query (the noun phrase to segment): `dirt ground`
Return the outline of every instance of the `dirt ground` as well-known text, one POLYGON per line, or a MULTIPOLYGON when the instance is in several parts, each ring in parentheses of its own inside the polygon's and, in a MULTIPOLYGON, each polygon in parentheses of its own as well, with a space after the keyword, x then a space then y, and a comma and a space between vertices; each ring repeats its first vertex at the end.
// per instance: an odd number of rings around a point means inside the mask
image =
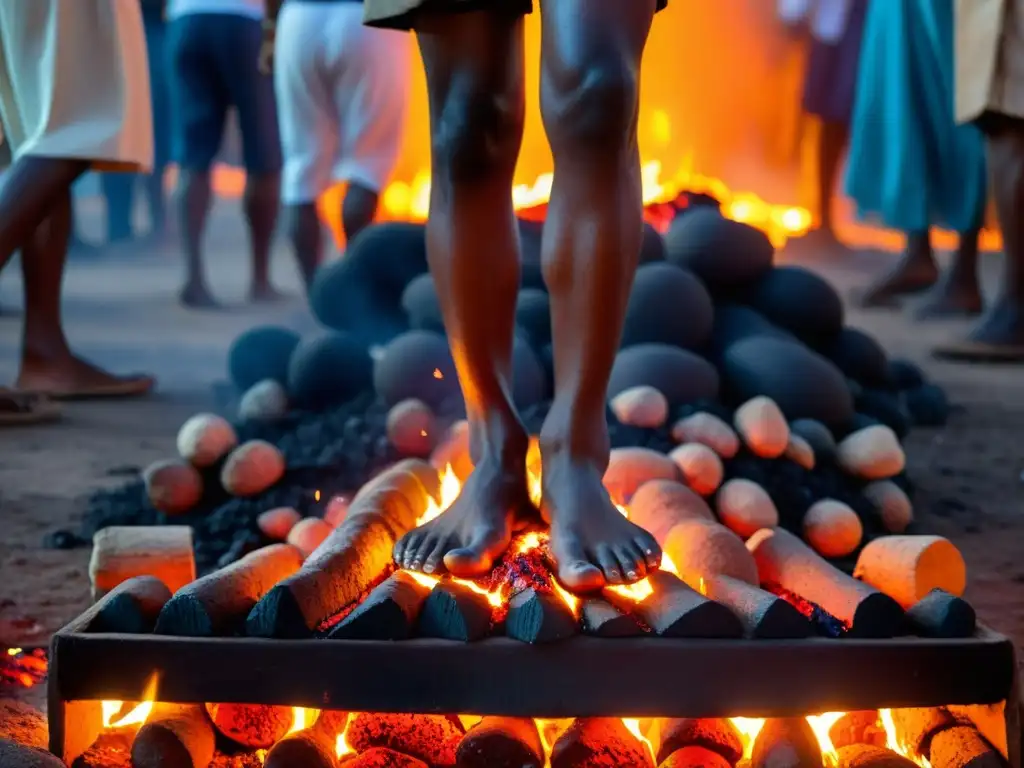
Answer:
MULTIPOLYGON (((176 427, 193 412, 213 406, 212 384, 224 378, 225 352, 235 334, 259 322, 285 322, 301 327, 309 324, 303 313, 295 270, 282 246, 274 257, 279 284, 297 297, 283 304, 257 310, 241 306, 248 274, 242 233, 234 203, 224 202, 214 216, 208 251, 213 286, 238 307, 222 313, 196 314, 179 309, 173 299, 181 272, 174 252, 123 253, 74 261, 69 269, 65 307, 72 338, 81 351, 97 361, 124 370, 149 370, 161 378, 160 392, 149 400, 127 403, 86 403, 70 405, 62 424, 28 429, 5 429, 0 436, 0 647, 45 645, 51 633, 88 604, 88 548, 63 551, 44 547, 45 534, 58 529, 75 529, 87 495, 99 486, 119 483, 135 469, 173 453, 176 427)), ((917 515, 931 531, 947 536, 962 549, 969 568, 969 597, 986 624, 1024 644, 1024 489, 1022 436, 1024 432, 1024 368, 940 365, 927 358, 930 345, 967 327, 962 323, 919 325, 894 312, 850 312, 850 322, 876 335, 890 353, 921 361, 932 379, 946 387, 957 409, 945 430, 913 432, 908 444, 910 475, 918 485, 917 515)), ((0 383, 10 381, 15 371, 19 329, 17 309, 21 297, 14 267, 0 281, 0 383)), ((845 292, 864 281, 888 257, 864 256, 845 269, 823 269, 845 292)), ((998 266, 991 256, 984 267, 989 289, 998 266)), ((86 206, 87 224, 95 225, 95 217, 86 206)))

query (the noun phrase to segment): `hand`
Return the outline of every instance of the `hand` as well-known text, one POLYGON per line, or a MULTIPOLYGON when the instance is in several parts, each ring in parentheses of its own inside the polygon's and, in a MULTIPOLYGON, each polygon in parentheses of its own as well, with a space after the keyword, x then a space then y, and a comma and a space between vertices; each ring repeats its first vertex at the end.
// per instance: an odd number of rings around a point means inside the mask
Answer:
POLYGON ((259 53, 258 62, 258 67, 261 74, 266 75, 272 74, 275 42, 274 29, 265 26, 259 53))

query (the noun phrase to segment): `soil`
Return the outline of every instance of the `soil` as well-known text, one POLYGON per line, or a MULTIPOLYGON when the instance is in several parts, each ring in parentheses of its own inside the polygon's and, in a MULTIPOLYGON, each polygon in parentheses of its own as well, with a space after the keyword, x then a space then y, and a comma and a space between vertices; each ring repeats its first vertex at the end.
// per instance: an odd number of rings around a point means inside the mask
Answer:
MULTIPOLYGON (((258 323, 306 324, 298 276, 283 245, 275 253, 274 273, 280 286, 294 297, 280 304, 256 308, 243 305, 248 278, 244 239, 234 201, 219 203, 208 240, 212 288, 237 306, 220 313, 186 312, 174 300, 179 278, 178 256, 170 250, 135 253, 128 251, 71 261, 66 281, 65 313, 75 346, 95 361, 122 371, 146 369, 161 378, 160 392, 149 399, 133 402, 68 404, 61 424, 1 431, 0 441, 0 647, 47 644, 50 634, 86 607, 89 601, 88 547, 61 551, 43 546, 47 534, 60 529, 75 530, 86 496, 98 487, 119 482, 150 462, 173 454, 176 428, 193 412, 216 408, 213 384, 224 378, 225 352, 235 334, 258 323)), ((917 324, 896 311, 849 312, 849 322, 875 335, 891 354, 918 360, 935 382, 944 386, 956 407, 947 428, 913 431, 907 443, 910 476, 917 485, 916 515, 926 528, 951 539, 961 549, 968 564, 968 596, 984 623, 1024 645, 1024 564, 1019 555, 1024 538, 1024 452, 1019 447, 1024 428, 1023 372, 1021 368, 943 364, 929 360, 929 347, 969 327, 963 322, 917 324)), ((0 281, 0 384, 15 376, 20 327, 16 308, 21 301, 17 270, 11 267, 0 281)), ((865 283, 890 255, 866 254, 845 267, 815 265, 845 292, 865 283)), ((985 284, 990 292, 999 267, 996 257, 985 258, 985 284)), ((42 703, 42 685, 27 693, 30 702, 42 703)), ((87 207, 87 223, 99 217, 87 207)))

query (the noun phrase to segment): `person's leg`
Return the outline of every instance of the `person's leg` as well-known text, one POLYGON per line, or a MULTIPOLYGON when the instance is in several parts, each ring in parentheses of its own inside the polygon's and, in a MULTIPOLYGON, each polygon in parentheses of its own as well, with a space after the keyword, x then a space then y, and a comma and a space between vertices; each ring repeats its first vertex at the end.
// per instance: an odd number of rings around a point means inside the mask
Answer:
POLYGON ((212 308, 218 305, 208 289, 203 267, 202 240, 212 199, 210 169, 220 146, 227 110, 227 95, 211 50, 223 45, 216 32, 220 16, 212 14, 191 14, 171 21, 167 30, 166 58, 168 81, 171 97, 174 153, 179 169, 175 200, 185 258, 186 277, 178 298, 184 305, 194 308, 212 308))
POLYGON ((906 232, 906 247, 896 264, 869 285, 864 291, 859 303, 865 307, 891 306, 900 298, 920 293, 932 287, 939 278, 939 269, 935 260, 928 231, 906 232))
POLYGON ((149 239, 159 242, 164 240, 167 232, 166 219, 167 206, 165 186, 165 172, 170 156, 170 133, 168 124, 171 117, 166 71, 165 46, 166 24, 160 16, 151 12, 144 17, 149 69, 154 135, 154 160, 152 172, 144 176, 142 181, 150 219, 149 239))
POLYGON ((822 121, 819 139, 818 180, 818 195, 820 210, 820 224, 819 229, 822 239, 839 249, 846 250, 845 246, 840 243, 834 227, 833 210, 842 160, 849 138, 849 128, 846 123, 840 122, 822 121))
POLYGON ((472 11, 448 15, 421 15, 416 31, 428 83, 432 144, 432 179, 426 253, 441 301, 450 344, 466 403, 474 468, 455 503, 438 518, 409 532, 395 547, 394 560, 404 567, 431 573, 447 569, 458 576, 485 574, 508 545, 519 513, 530 510, 525 464, 529 438, 512 401, 512 352, 515 304, 519 281, 518 240, 511 195, 513 175, 521 143, 524 116, 523 23, 520 17, 485 11, 472 11))
POLYGON ((224 73, 231 100, 237 111, 247 178, 243 195, 243 207, 249 231, 252 260, 252 277, 250 297, 254 301, 272 301, 281 297, 270 282, 270 256, 280 203, 280 181, 282 161, 273 79, 259 71, 258 64, 262 33, 259 22, 240 16, 230 20, 230 29, 225 23, 225 45, 219 52, 219 65, 224 73))
POLYGON ((348 183, 342 206, 342 221, 346 242, 350 242, 361 231, 373 223, 376 214, 379 201, 379 194, 377 190, 369 187, 358 181, 353 181, 348 183))
POLYGON ((637 128, 641 58, 655 11, 655 0, 547 0, 542 5, 541 111, 553 153, 555 174, 542 241, 542 266, 551 299, 555 384, 554 402, 540 434, 543 490, 542 513, 551 521, 551 541, 560 579, 569 590, 590 591, 609 583, 635 582, 660 563, 660 549, 652 536, 622 517, 601 482, 611 451, 605 415, 609 375, 621 337, 625 310, 637 266, 642 238, 642 196, 637 128))
POLYGON ((134 203, 134 190, 139 175, 133 173, 109 172, 100 174, 101 186, 106 206, 107 232, 107 243, 114 243, 123 242, 131 239, 133 235, 132 218, 134 203))
POLYGON ((980 226, 968 231, 959 233, 959 243, 951 264, 941 275, 935 286, 926 296, 915 312, 917 319, 928 319, 979 314, 984 306, 979 284, 978 271, 980 226))
POLYGON ((63 328, 61 316, 61 288, 71 228, 71 195, 66 190, 53 208, 50 215, 24 244, 21 259, 25 307, 21 367, 16 383, 18 389, 61 397, 81 395, 88 396, 128 396, 144 394, 152 388, 153 380, 146 376, 117 377, 75 356, 69 347, 63 328))

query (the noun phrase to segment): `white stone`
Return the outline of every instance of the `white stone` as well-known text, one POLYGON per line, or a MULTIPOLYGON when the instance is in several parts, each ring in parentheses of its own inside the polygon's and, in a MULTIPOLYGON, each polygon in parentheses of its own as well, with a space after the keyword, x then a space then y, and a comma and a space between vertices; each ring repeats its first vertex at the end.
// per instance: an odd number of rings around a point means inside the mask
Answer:
POLYGON ((225 419, 214 414, 202 413, 189 418, 183 425, 177 434, 177 449, 181 457, 196 467, 203 468, 214 465, 238 445, 238 438, 231 424, 225 419))
POLYGON ((287 391, 281 383, 271 379, 267 379, 254 385, 247 390, 242 397, 239 404, 239 418, 246 422, 272 422, 280 420, 288 414, 289 406, 287 391))
POLYGON ((745 402, 734 414, 734 425, 745 443, 756 455, 766 458, 776 458, 783 455, 789 442, 790 432, 788 424, 777 404, 769 398, 760 396, 745 402))
POLYGON ((659 428, 664 425, 668 418, 669 404, 663 393, 653 387, 643 385, 630 388, 621 392, 612 399, 610 404, 611 408, 619 422, 626 425, 644 428, 659 428))
POLYGON ((891 428, 883 425, 873 425, 852 433, 839 443, 837 451, 838 462, 842 469, 852 475, 867 480, 881 480, 890 478, 902 472, 905 466, 905 454, 896 435, 891 428))
POLYGON ((686 485, 696 492, 703 496, 709 496, 715 492, 721 484, 724 476, 724 468, 722 462, 717 453, 708 446, 698 443, 691 443, 678 446, 669 455, 679 470, 686 485))
POLYGON ((706 412, 699 412, 676 422, 672 429, 672 438, 678 443, 701 443, 713 449, 721 458, 728 459, 732 458, 739 452, 740 442, 738 436, 731 426, 716 416, 706 412))

